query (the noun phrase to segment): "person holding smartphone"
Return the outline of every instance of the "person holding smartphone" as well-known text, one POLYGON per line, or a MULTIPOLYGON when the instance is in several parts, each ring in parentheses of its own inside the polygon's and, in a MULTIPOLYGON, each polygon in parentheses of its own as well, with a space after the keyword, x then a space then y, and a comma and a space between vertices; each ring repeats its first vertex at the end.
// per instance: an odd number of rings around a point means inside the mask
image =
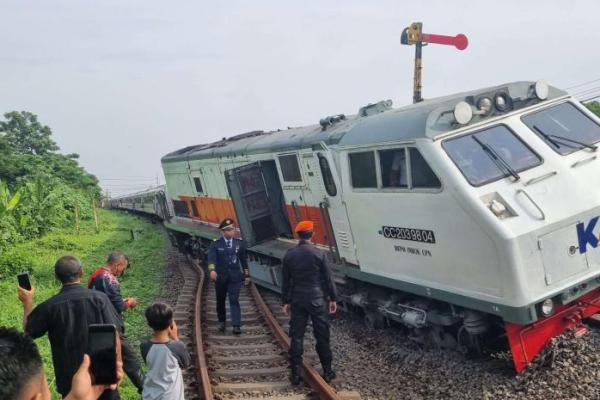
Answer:
MULTIPOLYGON (((92 273, 88 279, 88 288, 106 294, 121 319, 124 311, 132 309, 137 306, 137 300, 134 298, 123 298, 118 278, 122 276, 124 272, 129 266, 129 259, 126 253, 119 251, 114 251, 109 254, 105 265, 92 273)), ((141 364, 134 350, 123 329, 122 333, 121 342, 125 372, 140 394, 143 387, 143 374, 141 370, 141 364)))
MULTIPOLYGON (((37 346, 29 336, 19 332, 13 328, 0 327, 0 359, 2 363, 0 370, 0 399, 27 400, 51 400, 51 395, 40 355, 37 346)), ((116 377, 115 383, 109 384, 96 384, 95 379, 90 370, 90 358, 86 353, 77 371, 73 377, 70 392, 66 395, 65 400, 97 400, 106 389, 116 389, 123 377, 122 363, 117 360, 114 366, 116 377)))
MULTIPOLYGON (((64 398, 70 392, 73 377, 78 370, 86 352, 88 343, 88 326, 92 324, 114 324, 118 330, 122 329, 122 322, 109 300, 105 294, 87 289, 80 284, 83 274, 83 268, 79 260, 73 256, 65 256, 58 259, 54 267, 55 275, 62 285, 61 291, 34 308, 34 302, 35 286, 28 290, 22 287, 18 287, 18 295, 24 310, 23 321, 24 331, 34 339, 48 334, 51 347, 57 390, 64 398)), ((118 392, 107 391, 107 398, 118 398, 118 392)))
POLYGON ((105 293, 120 316, 125 311, 137 307, 137 300, 134 298, 123 298, 121 293, 120 284, 118 278, 121 277, 129 265, 129 260, 127 254, 121 251, 114 251, 109 254, 105 265, 99 268, 91 274, 88 279, 88 288, 100 291, 105 293))
POLYGON ((177 326, 173 317, 173 310, 164 303, 157 302, 148 307, 145 312, 148 324, 153 330, 153 335, 149 340, 142 342, 140 346, 142 355, 149 369, 144 381, 142 396, 144 400, 184 400, 184 388, 182 370, 188 368, 191 363, 191 358, 184 344, 179 341, 177 326))

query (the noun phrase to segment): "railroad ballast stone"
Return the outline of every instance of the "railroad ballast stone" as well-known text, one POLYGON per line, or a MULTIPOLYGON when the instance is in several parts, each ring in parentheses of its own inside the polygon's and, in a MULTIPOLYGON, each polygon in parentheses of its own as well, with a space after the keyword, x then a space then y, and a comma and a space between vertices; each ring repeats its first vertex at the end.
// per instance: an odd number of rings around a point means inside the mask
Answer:
MULTIPOLYGON (((335 367, 338 377, 332 384, 338 391, 349 390, 359 391, 363 399, 379 400, 398 399, 420 400, 431 399, 509 399, 530 400, 600 399, 600 336, 600 329, 594 328, 580 339, 568 333, 553 340, 554 361, 552 366, 538 361, 522 374, 518 375, 514 372, 510 352, 503 351, 474 358, 470 358, 456 351, 424 349, 409 339, 402 329, 396 327, 380 330, 369 330, 357 313, 339 313, 331 319, 331 339, 335 367)), ((279 295, 263 289, 262 294, 272 308, 280 307, 279 295)), ((308 331, 305 336, 305 353, 315 345, 308 331)))

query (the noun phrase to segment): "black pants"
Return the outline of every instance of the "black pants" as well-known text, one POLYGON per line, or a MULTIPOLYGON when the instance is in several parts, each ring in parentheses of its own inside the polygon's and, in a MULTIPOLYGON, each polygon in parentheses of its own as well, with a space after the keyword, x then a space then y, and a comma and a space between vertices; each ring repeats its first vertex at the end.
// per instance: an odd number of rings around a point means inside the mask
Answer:
POLYGON ((225 301, 227 296, 229 299, 232 326, 241 326, 241 311, 239 301, 239 295, 242 283, 241 281, 233 281, 229 278, 221 280, 219 279, 215 282, 216 300, 216 309, 219 322, 226 322, 226 308, 225 301))
MULTIPOLYGON (((121 347, 123 366, 124 371, 134 385, 140 393, 143 386, 143 378, 140 363, 127 337, 123 336, 121 338, 121 347)), ((111 391, 107 390, 98 398, 101 400, 119 400, 120 398, 118 390, 111 391)))
POLYGON ((303 341, 307 323, 310 316, 313 327, 313 333, 316 340, 316 349, 321 363, 324 369, 331 367, 332 359, 332 353, 330 347, 330 340, 329 319, 326 301, 322 298, 316 299, 302 299, 299 301, 292 301, 291 306, 290 334, 291 338, 291 345, 289 354, 290 358, 290 366, 294 367, 300 365, 302 359, 303 349, 303 341))

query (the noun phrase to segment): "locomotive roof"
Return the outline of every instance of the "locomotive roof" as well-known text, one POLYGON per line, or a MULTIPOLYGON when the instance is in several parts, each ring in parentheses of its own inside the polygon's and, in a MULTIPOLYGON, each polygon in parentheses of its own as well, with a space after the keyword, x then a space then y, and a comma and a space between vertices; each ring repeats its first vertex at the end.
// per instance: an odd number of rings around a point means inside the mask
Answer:
MULTIPOLYGON (((472 103, 482 96, 491 96, 499 92, 507 93, 515 105, 527 106, 539 101, 530 99, 531 88, 534 82, 515 82, 427 100, 395 109, 391 109, 391 101, 384 101, 366 106, 360 109, 358 114, 350 116, 343 115, 328 117, 332 122, 269 132, 254 131, 227 138, 217 142, 187 147, 168 154, 160 160, 164 163, 187 160, 237 156, 244 154, 277 153, 311 147, 322 142, 328 145, 336 145, 341 147, 427 138, 432 139, 458 127, 445 116, 450 115, 457 102, 466 100, 472 103)), ((548 100, 566 95, 568 93, 550 86, 548 100)), ((473 118, 480 120, 485 117, 473 118)))

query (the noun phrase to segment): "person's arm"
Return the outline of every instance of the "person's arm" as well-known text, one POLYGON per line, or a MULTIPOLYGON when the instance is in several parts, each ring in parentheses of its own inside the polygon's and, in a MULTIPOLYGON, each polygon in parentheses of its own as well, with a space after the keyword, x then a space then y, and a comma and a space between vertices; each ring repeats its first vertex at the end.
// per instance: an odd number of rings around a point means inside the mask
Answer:
POLYGON ((325 253, 323 253, 320 259, 319 265, 321 276, 325 286, 326 294, 329 299, 329 310, 331 314, 335 313, 337 309, 337 305, 336 301, 337 297, 337 292, 335 282, 334 282, 330 266, 325 253))
POLYGON ((238 252, 238 256, 240 260, 242 267, 245 280, 245 284, 249 284, 250 282, 250 277, 248 264, 247 253, 246 245, 244 241, 240 240, 240 247, 238 252))
POLYGON ((115 390, 121 382, 124 376, 122 361, 117 361, 117 366, 116 364, 118 382, 111 385, 95 385, 92 383, 93 379, 90 370, 91 361, 89 355, 85 354, 84 355, 83 361, 78 370, 73 377, 70 391, 65 398, 65 400, 95 400, 99 398, 106 389, 115 390))
POLYGON ((208 269, 210 276, 211 280, 215 281, 217 278, 216 266, 217 260, 217 252, 216 247, 217 249, 216 241, 213 241, 210 246, 208 251, 207 258, 208 269))
POLYGON ((189 368, 192 363, 191 357, 188 351, 183 343, 179 341, 175 341, 169 344, 169 348, 178 361, 178 363, 181 369, 185 369, 189 368))
POLYGON ((285 315, 289 314, 289 308, 291 300, 291 294, 292 286, 290 270, 289 262, 287 254, 283 257, 282 268, 282 301, 285 315))
POLYGON ((114 281, 106 273, 98 279, 102 279, 102 283, 105 290, 104 291, 118 313, 122 313, 124 311, 128 309, 128 304, 123 298, 121 294, 120 287, 119 283, 114 281))
POLYGON ((124 331, 124 326, 123 321, 117 312, 110 300, 105 294, 101 292, 97 292, 99 297, 97 301, 98 307, 102 316, 102 320, 104 324, 114 324, 117 328, 118 332, 123 333, 124 331))
POLYGON ((23 316, 23 331, 33 338, 38 338, 44 335, 48 332, 50 322, 49 319, 47 305, 45 302, 34 308, 33 307, 33 298, 35 290, 33 287, 31 292, 19 287, 19 298, 23 304, 24 313, 23 316))
POLYGON ((23 326, 23 330, 26 331, 26 329, 29 317, 32 312, 33 308, 33 300, 35 292, 35 288, 33 286, 30 291, 20 287, 18 287, 18 297, 21 302, 23 306, 23 320, 22 322, 23 326))

